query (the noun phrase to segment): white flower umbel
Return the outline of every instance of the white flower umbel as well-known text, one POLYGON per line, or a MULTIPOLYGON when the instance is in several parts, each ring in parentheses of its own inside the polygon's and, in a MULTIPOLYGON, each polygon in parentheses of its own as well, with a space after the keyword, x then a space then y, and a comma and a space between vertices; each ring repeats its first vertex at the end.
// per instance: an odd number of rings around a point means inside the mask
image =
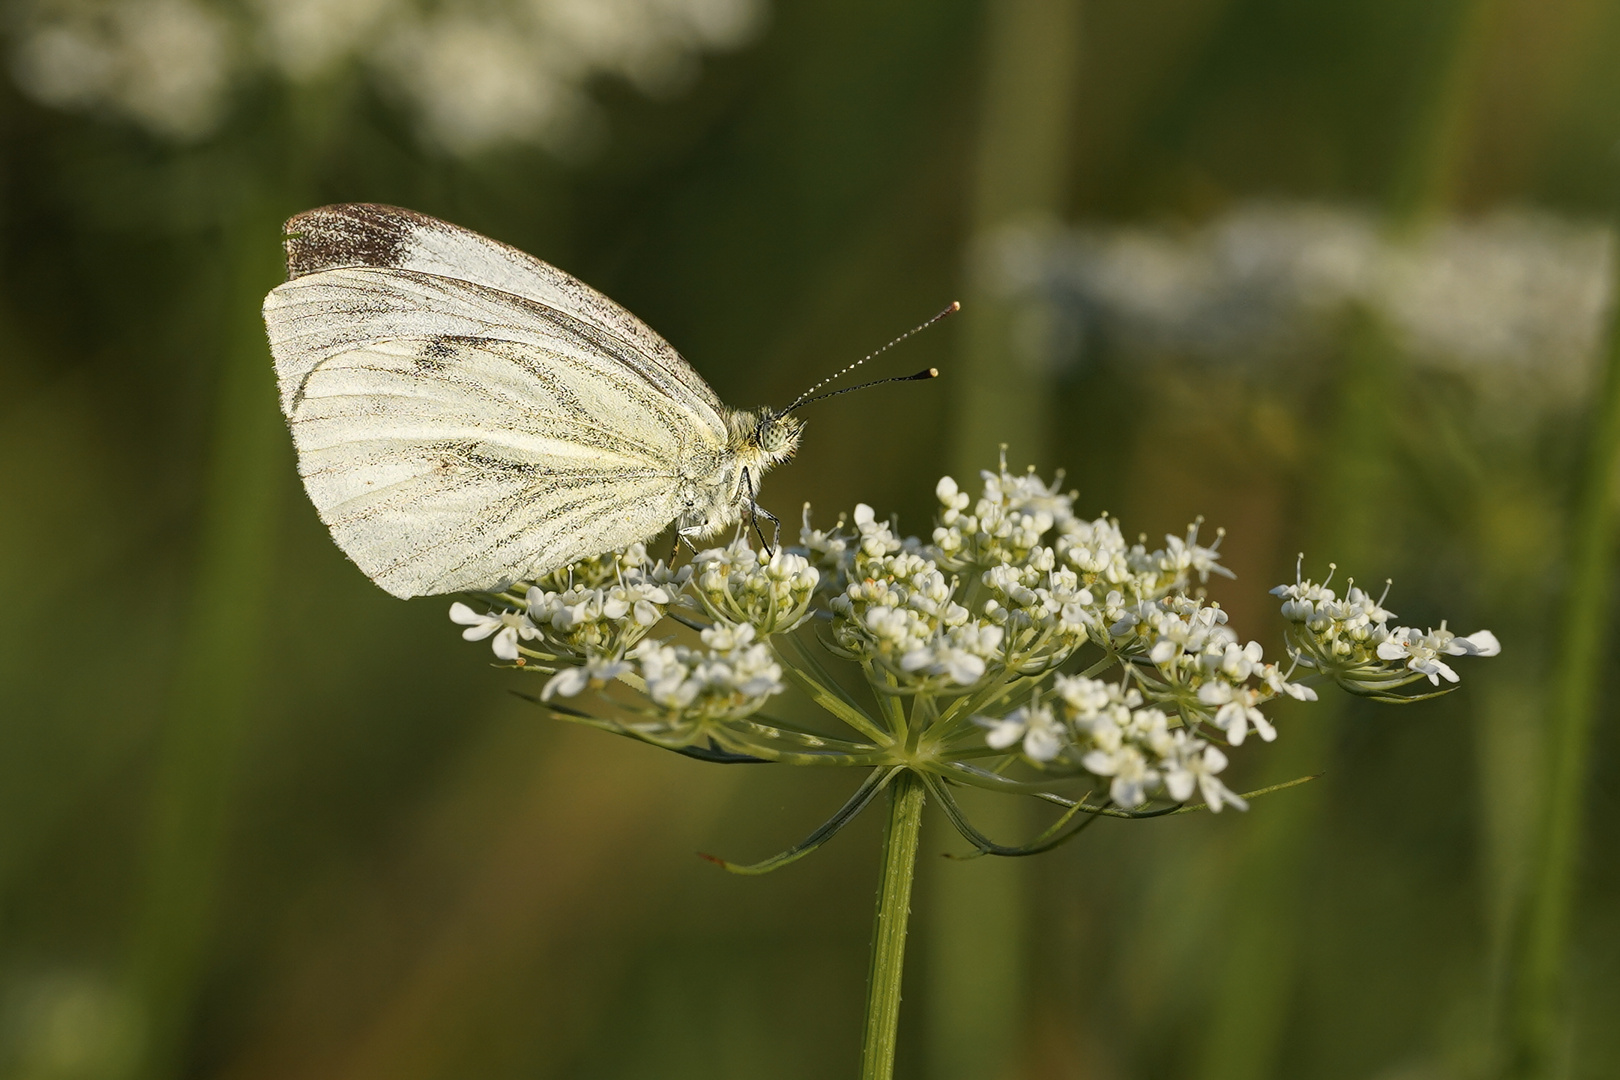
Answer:
POLYGON ((745 542, 737 541, 725 548, 707 550, 693 557, 695 595, 709 616, 717 620, 750 625, 763 636, 794 630, 811 616, 811 603, 821 576, 806 556, 778 549, 768 555, 756 552, 745 542))
POLYGON ((816 529, 807 507, 798 549, 756 550, 744 534, 675 568, 652 559, 642 545, 595 557, 492 595, 487 613, 458 602, 451 612, 470 640, 491 639, 496 656, 549 676, 538 699, 557 714, 710 761, 754 760, 875 770, 848 806, 808 841, 767 866, 792 859, 821 843, 901 771, 915 774, 982 853, 1019 854, 1046 849, 1097 816, 1142 817, 1206 806, 1212 811, 1249 805, 1223 782, 1230 749, 1273 742, 1284 734, 1268 712, 1274 700, 1316 701, 1312 677, 1388 702, 1430 695, 1398 693, 1413 682, 1453 685, 1451 658, 1497 654, 1495 637, 1399 627, 1384 602, 1347 581, 1342 593, 1302 577, 1275 590, 1288 623, 1283 662, 1268 661, 1261 643, 1242 639, 1202 589, 1211 578, 1233 576, 1218 560, 1222 531, 1205 547, 1198 522, 1156 549, 1128 541, 1115 518, 1083 519, 1074 512, 1074 492, 1004 465, 986 473, 977 499, 948 476, 934 486, 938 509, 928 540, 908 535, 865 503, 827 529, 816 529), (1041 798, 1068 808, 1064 816, 1030 847, 1006 847, 976 831, 952 794, 962 785, 1041 798), (761 714, 792 685, 802 689, 828 722, 806 726, 761 714))
POLYGON ((536 701, 557 716, 709 762, 857 768, 865 775, 843 806, 798 844, 752 866, 713 860, 733 872, 758 875, 813 852, 885 792, 888 806, 866 1045, 892 1045, 911 880, 925 800, 937 806, 978 855, 1021 856, 1046 851, 1101 820, 1248 808, 1255 797, 1307 781, 1301 777, 1238 794, 1226 782, 1230 751, 1269 744, 1287 733, 1267 712, 1274 700, 1316 701, 1315 678, 1385 701, 1416 700, 1396 692, 1417 680, 1458 679, 1446 658, 1499 652, 1495 637, 1396 627, 1384 604, 1347 582, 1345 595, 1302 578, 1277 589, 1288 621, 1283 662, 1268 661, 1262 644, 1239 637, 1225 610, 1203 593, 1211 578, 1233 576, 1219 563, 1220 530, 1203 546, 1198 522, 1151 551, 1106 514, 1088 521, 1074 513, 1074 494, 1033 474, 1011 474, 1003 461, 974 498, 949 476, 934 485, 939 508, 927 541, 862 503, 830 528, 816 529, 806 506, 799 549, 756 551, 742 527, 733 542, 698 553, 678 569, 651 561, 641 546, 596 557, 492 595, 488 614, 458 603, 451 614, 473 640, 493 637, 497 656, 549 675, 536 701), (964 786, 1060 806, 1045 829, 1021 844, 987 836, 970 819, 957 795, 964 786))
POLYGON ((746 718, 758 710, 766 699, 783 691, 782 670, 767 645, 755 643, 753 627, 746 624, 733 627, 715 627, 703 632, 704 650, 645 641, 631 653, 645 684, 647 698, 662 712, 671 730, 700 729, 713 722, 746 718))
POLYGON ((524 637, 539 644, 520 650, 526 660, 540 661, 540 670, 549 670, 549 665, 573 663, 597 656, 618 659, 660 623, 674 604, 687 599, 681 595, 693 571, 689 565, 675 570, 648 557, 644 545, 636 544, 622 551, 589 559, 544 577, 528 587, 514 586, 499 598, 521 604, 535 633, 524 637))
POLYGON ((1325 581, 1319 585, 1302 577, 1303 556, 1293 585, 1280 585, 1270 591, 1282 599, 1282 610, 1290 625, 1284 637, 1290 654, 1297 665, 1318 671, 1352 693, 1392 701, 1414 696, 1396 694, 1398 690, 1426 677, 1433 686, 1444 680, 1454 685, 1460 677, 1441 656, 1496 656, 1501 647, 1492 632, 1484 631, 1460 638, 1445 627, 1424 632, 1408 627, 1388 628, 1395 615, 1383 606, 1385 595, 1376 600, 1350 582, 1342 601, 1325 581))

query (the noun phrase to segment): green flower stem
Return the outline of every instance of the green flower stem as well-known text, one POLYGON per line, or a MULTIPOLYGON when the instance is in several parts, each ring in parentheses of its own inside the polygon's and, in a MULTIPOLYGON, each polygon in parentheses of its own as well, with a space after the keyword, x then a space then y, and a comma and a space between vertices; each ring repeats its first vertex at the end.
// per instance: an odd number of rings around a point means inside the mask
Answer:
POLYGON ((905 947, 921 822, 926 790, 921 780, 909 770, 898 773, 890 784, 890 810, 884 837, 884 856, 877 903, 862 1052, 861 1080, 891 1080, 894 1067, 905 947))
POLYGON ((1562 625, 1564 636, 1554 677, 1546 733, 1544 805, 1518 957, 1511 984, 1511 1036, 1507 1069, 1509 1077, 1537 1080, 1563 1072, 1557 1060, 1567 1027, 1567 968, 1597 695, 1606 668, 1615 532, 1614 488, 1620 467, 1620 318, 1617 314, 1610 325, 1602 395, 1595 404, 1584 468, 1574 507, 1562 625))
POLYGON ((861 664, 868 683, 875 689, 874 697, 892 738, 909 745, 912 740, 907 715, 903 705, 894 694, 882 692, 894 688, 897 684, 893 674, 885 668, 880 668, 869 660, 863 660, 861 664))

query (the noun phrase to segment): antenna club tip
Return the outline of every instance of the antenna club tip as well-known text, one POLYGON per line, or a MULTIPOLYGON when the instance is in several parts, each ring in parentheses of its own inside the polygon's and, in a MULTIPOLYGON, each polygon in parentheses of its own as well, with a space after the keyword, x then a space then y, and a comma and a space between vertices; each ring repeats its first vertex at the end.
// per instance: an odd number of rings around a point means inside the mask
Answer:
POLYGON ((935 378, 939 377, 940 373, 938 369, 932 367, 926 370, 929 378, 935 378))
POLYGON ((954 313, 961 310, 961 305, 960 301, 952 301, 948 308, 949 311, 954 313))

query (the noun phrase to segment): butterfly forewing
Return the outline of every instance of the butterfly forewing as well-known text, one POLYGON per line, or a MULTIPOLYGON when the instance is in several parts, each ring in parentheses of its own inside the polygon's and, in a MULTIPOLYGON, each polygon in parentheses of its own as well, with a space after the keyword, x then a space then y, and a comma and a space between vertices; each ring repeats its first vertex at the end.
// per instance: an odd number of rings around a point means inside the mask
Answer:
POLYGON ((605 298, 546 264, 472 233, 405 211, 360 205, 312 211, 288 222, 289 281, 266 297, 265 316, 306 489, 340 546, 379 585, 398 596, 482 589, 542 573, 587 556, 648 538, 683 513, 682 494, 692 479, 712 473, 726 448, 725 408, 691 368, 657 335, 605 298))
MULTIPOLYGON (((299 287, 305 284, 338 284, 326 272, 345 268, 392 271, 469 283, 508 296, 520 297, 597 329, 630 347, 646 364, 667 373, 693 403, 705 405, 719 425, 725 408, 709 386, 661 336, 609 298, 547 263, 469 230, 405 209, 374 204, 345 204, 314 209, 291 218, 285 225, 289 282, 273 291, 266 304, 267 324, 275 306, 299 298, 304 326, 270 331, 286 400, 286 380, 300 380, 299 364, 312 368, 322 357, 319 351, 293 344, 290 338, 307 334, 316 345, 324 330, 357 345, 369 319, 390 320, 395 299, 369 293, 378 280, 370 275, 347 282, 348 297, 332 293, 320 297, 299 287), (276 348, 278 335, 289 341, 285 348, 276 348)), ((475 298, 445 305, 438 296, 425 295, 403 301, 423 322, 419 334, 440 332, 430 327, 439 320, 488 317, 488 312, 475 298)), ((403 335, 399 327, 370 340, 403 335)))

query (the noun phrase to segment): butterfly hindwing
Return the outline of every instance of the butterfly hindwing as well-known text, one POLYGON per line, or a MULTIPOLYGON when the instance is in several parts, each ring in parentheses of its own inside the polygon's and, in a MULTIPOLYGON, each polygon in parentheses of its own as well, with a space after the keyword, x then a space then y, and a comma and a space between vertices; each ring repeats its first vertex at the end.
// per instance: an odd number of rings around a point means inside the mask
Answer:
POLYGON ((675 464, 701 458, 671 401, 639 380, 627 380, 610 357, 561 355, 529 344, 479 338, 388 339, 330 356, 309 375, 289 418, 307 491, 340 546, 376 583, 397 596, 486 589, 515 578, 529 578, 592 554, 648 538, 678 515, 683 478, 675 464))

